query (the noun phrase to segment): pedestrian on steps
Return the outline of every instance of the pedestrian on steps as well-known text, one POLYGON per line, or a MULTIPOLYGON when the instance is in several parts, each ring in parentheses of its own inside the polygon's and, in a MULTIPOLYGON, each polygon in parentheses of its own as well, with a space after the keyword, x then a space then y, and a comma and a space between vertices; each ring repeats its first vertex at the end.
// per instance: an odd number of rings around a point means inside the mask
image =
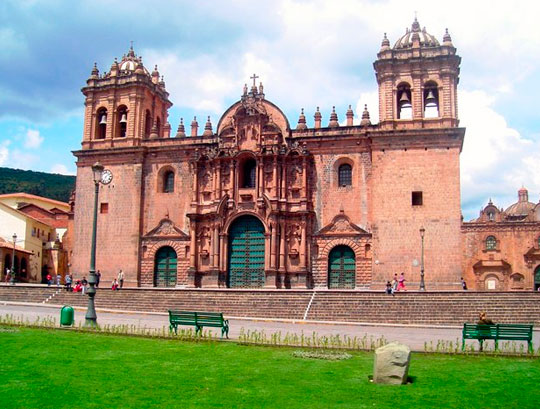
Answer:
POLYGON ((121 289, 123 288, 124 278, 124 274, 121 268, 119 271, 117 280, 118 280, 119 289, 121 289))

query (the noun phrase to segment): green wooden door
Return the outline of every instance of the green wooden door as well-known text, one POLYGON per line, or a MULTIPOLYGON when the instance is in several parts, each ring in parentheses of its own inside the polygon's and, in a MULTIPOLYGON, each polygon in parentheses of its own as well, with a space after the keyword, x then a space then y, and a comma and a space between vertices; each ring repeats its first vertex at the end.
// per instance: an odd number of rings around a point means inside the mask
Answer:
POLYGON ((177 255, 173 248, 167 246, 159 249, 155 257, 154 280, 154 287, 176 287, 177 267, 177 255))
POLYGON ((351 289, 355 288, 355 269, 356 271, 355 256, 353 250, 346 246, 336 246, 330 253, 328 263, 328 288, 338 288, 351 289))
POLYGON ((228 286, 232 288, 252 288, 263 287, 265 282, 264 262, 265 256, 265 246, 264 227, 260 221, 256 218, 251 216, 242 216, 233 223, 229 230, 229 265, 228 286))
POLYGON ((540 265, 535 269, 534 280, 534 290, 537 291, 540 287, 540 265))

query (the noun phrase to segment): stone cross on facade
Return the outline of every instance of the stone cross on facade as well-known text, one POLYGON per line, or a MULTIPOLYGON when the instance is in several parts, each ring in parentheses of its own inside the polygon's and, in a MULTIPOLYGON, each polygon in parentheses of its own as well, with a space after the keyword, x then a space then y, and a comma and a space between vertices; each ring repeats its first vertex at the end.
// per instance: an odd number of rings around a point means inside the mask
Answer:
POLYGON ((257 79, 260 77, 255 75, 257 74, 252 74, 254 75, 249 78, 253 80, 253 87, 256 87, 256 79, 257 79))

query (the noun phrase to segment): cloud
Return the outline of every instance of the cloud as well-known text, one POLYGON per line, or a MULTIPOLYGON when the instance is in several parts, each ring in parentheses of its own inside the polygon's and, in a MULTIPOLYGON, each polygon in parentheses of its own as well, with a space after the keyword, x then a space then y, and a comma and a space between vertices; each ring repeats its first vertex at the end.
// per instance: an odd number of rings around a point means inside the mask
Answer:
POLYGON ((25 139, 24 146, 29 149, 35 149, 40 147, 44 139, 40 134, 39 130, 28 130, 26 133, 25 139))
POLYGON ((66 175, 73 175, 74 173, 69 171, 67 167, 63 164, 58 164, 59 163, 52 165, 52 166, 50 170, 51 173, 66 175))
POLYGON ((460 90, 460 110, 461 126, 467 127, 461 161, 461 176, 464 216, 468 219, 475 217, 479 209, 487 204, 488 199, 492 198, 499 207, 505 207, 517 201, 517 191, 522 185, 527 187, 531 193, 530 200, 535 201, 540 188, 540 166, 539 162, 540 142, 523 137, 517 130, 509 126, 503 115, 496 111, 493 106, 497 99, 481 90, 470 91, 460 90))

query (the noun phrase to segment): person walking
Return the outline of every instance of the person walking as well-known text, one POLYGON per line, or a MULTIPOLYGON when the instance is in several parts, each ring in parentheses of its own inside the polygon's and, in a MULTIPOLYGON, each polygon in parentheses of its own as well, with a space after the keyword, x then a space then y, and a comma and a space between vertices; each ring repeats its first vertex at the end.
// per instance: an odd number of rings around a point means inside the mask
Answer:
POLYGON ((66 291, 72 291, 72 287, 71 289, 72 283, 72 278, 71 274, 67 274, 65 278, 65 287, 66 291))
POLYGON ((5 279, 5 283, 8 283, 10 278, 11 272, 10 268, 6 268, 5 279))
POLYGON ((404 290, 402 291, 406 291, 405 282, 404 273, 402 272, 399 277, 398 282, 398 283, 397 291, 404 290))
POLYGON ((48 273, 46 277, 47 282, 48 286, 51 286, 52 282, 52 277, 50 273, 48 273))
POLYGON ((58 273, 56 275, 56 283, 57 287, 60 287, 61 283, 61 275, 62 274, 58 273))
POLYGON ((121 268, 119 271, 117 280, 118 280, 119 289, 121 289, 123 288, 124 278, 124 274, 121 268))
POLYGON ((97 270, 96 275, 96 282, 95 287, 98 288, 99 286, 101 275, 100 270, 97 270))
POLYGON ((85 276, 83 276, 83 278, 81 282, 82 287, 81 288, 83 296, 86 292, 87 287, 88 283, 88 282, 85 276))
POLYGON ((398 278, 397 273, 395 273, 393 279, 391 283, 392 294, 394 294, 398 289, 398 278))
POLYGON ((463 291, 468 290, 467 285, 464 279, 463 278, 462 276, 461 279, 462 289, 465 290, 463 291))

